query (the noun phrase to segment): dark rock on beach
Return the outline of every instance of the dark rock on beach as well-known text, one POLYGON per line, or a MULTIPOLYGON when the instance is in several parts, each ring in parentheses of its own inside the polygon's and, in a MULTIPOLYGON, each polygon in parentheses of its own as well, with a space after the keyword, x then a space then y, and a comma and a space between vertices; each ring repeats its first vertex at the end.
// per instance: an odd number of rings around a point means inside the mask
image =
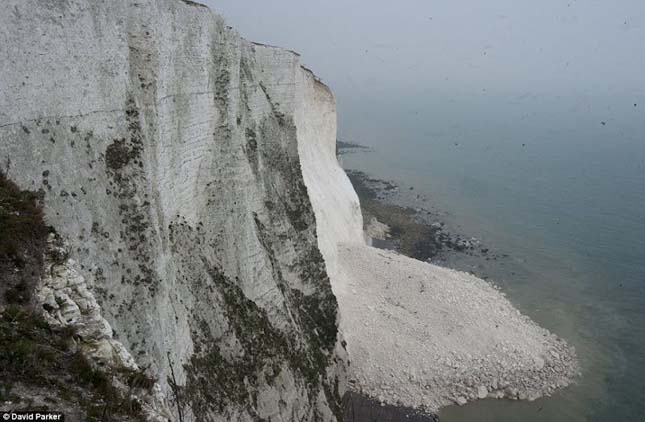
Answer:
POLYGON ((343 397, 344 411, 344 420, 347 422, 395 422, 403 421, 410 422, 438 422, 439 420, 437 416, 419 412, 413 409, 403 407, 399 407, 380 403, 376 400, 353 393, 349 392, 343 397))

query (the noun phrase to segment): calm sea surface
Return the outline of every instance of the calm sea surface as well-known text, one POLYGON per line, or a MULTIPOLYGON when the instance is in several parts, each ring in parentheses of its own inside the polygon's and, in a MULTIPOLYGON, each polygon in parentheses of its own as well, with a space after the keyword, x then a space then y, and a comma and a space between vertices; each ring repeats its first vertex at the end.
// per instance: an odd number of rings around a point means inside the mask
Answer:
POLYGON ((541 100, 528 94, 513 98, 466 98, 443 101, 429 99, 426 104, 402 105, 399 115, 385 114, 374 108, 340 126, 346 140, 373 146, 374 152, 343 155, 344 166, 410 186, 428 196, 433 206, 445 212, 444 221, 461 233, 479 238, 495 252, 509 254, 508 258, 498 262, 475 263, 457 258, 447 264, 464 270, 473 265, 476 272, 490 276, 523 312, 576 346, 584 372, 577 384, 550 398, 529 402, 486 400, 465 406, 444 408, 440 414, 442 422, 475 421, 645 421, 645 99, 642 105, 634 98, 541 100))

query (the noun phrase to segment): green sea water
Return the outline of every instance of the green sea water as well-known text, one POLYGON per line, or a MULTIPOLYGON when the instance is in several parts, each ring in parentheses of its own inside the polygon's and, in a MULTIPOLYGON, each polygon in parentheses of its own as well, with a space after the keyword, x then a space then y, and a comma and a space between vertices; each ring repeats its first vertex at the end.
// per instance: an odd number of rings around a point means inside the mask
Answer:
POLYGON ((593 106, 560 99, 541 100, 521 98, 458 98, 448 102, 430 99, 425 103, 401 105, 399 114, 382 115, 377 107, 368 108, 360 115, 349 116, 340 124, 342 138, 374 147, 371 153, 343 154, 343 165, 379 178, 390 179, 429 197, 432 205, 443 212, 443 220, 455 231, 478 238, 495 252, 510 255, 505 259, 491 262, 453 255, 444 265, 474 271, 495 281, 519 309, 575 346, 582 364, 582 376, 576 384, 551 397, 531 402, 486 400, 460 407, 447 407, 438 414, 443 422, 480 421, 645 421, 645 100, 641 108, 636 98, 595 98, 593 106))

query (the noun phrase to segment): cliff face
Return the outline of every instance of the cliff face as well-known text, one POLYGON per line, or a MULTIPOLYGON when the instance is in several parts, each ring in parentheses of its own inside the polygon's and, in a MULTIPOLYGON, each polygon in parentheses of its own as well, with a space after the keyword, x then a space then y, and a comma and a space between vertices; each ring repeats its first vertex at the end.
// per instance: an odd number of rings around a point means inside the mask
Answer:
POLYGON ((118 340, 141 366, 157 377, 171 409, 186 420, 245 420, 277 418, 300 420, 334 420, 339 413, 346 359, 337 331, 337 306, 318 245, 315 217, 304 179, 323 175, 301 170, 303 151, 332 153, 335 140, 334 96, 308 71, 301 67, 296 53, 247 42, 207 8, 182 0, 59 1, 8 0, 0 17, 0 63, 0 157, 4 171, 22 188, 40 192, 48 221, 71 248, 71 254, 118 340), (179 385, 179 404, 169 384, 179 385))
POLYGON ((338 244, 347 242, 364 245, 363 222, 359 200, 349 179, 339 164, 336 154, 336 117, 335 102, 331 93, 328 89, 305 72, 298 79, 300 102, 296 115, 299 141, 298 145, 304 179, 315 214, 318 233, 318 244, 325 261, 336 295, 345 288, 349 282, 339 266, 338 244))

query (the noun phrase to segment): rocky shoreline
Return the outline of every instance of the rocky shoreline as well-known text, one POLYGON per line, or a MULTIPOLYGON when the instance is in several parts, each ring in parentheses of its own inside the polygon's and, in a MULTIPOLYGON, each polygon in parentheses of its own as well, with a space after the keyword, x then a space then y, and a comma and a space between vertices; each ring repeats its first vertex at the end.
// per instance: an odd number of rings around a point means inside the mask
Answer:
POLYGON ((336 146, 336 152, 337 156, 355 152, 366 152, 371 150, 371 148, 360 144, 338 140, 337 139, 336 146))
POLYGON ((373 178, 364 172, 356 170, 346 170, 349 177, 359 197, 364 218, 366 231, 372 231, 375 220, 389 227, 386 234, 374 238, 373 246, 394 250, 411 258, 434 263, 441 262, 447 253, 460 253, 479 257, 485 260, 497 260, 508 255, 495 253, 478 239, 450 231, 442 220, 440 213, 430 209, 427 199, 420 194, 415 194, 410 199, 395 182, 373 178), (415 200, 417 204, 410 203, 415 200))

